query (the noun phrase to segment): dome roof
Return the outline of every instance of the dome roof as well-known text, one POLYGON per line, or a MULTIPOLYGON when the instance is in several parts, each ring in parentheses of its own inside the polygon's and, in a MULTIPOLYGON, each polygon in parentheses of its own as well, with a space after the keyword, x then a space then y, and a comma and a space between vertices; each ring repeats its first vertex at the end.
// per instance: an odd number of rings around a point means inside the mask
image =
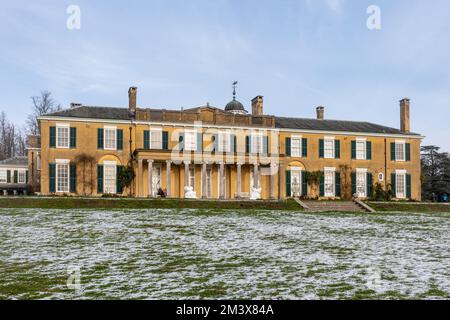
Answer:
POLYGON ((234 99, 228 103, 225 108, 225 111, 231 112, 235 112, 237 111, 242 112, 246 112, 245 108, 244 108, 243 104, 238 101, 234 99))

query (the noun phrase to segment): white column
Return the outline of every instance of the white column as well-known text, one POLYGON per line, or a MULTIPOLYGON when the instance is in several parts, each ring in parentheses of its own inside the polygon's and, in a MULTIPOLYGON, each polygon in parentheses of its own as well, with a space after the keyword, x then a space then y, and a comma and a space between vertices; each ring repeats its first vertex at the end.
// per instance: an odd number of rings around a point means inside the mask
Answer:
POLYGON ((240 199, 241 197, 241 168, 242 164, 241 163, 237 163, 237 198, 240 199))
POLYGON ((142 177, 143 175, 143 161, 142 159, 138 159, 138 176, 137 183, 138 181, 137 192, 137 196, 140 197, 143 195, 142 187, 143 187, 142 177))
POLYGON ((152 183, 153 173, 153 160, 147 160, 148 164, 148 197, 153 197, 153 192, 152 187, 153 187, 152 183))
POLYGON ((225 179, 224 174, 224 164, 222 161, 220 164, 219 187, 220 185, 220 199, 224 199, 225 197, 225 192, 224 183, 225 179))
POLYGON ((171 160, 167 160, 166 163, 166 197, 170 197, 171 195, 171 160))
POLYGON ((275 174, 277 165, 273 163, 271 163, 270 166, 270 199, 275 199, 275 174))
POLYGON ((190 161, 184 161, 185 168, 184 177, 184 187, 190 186, 189 185, 189 167, 190 161))
POLYGON ((258 164, 256 163, 254 163, 254 169, 253 176, 254 180, 253 187, 255 188, 259 188, 259 184, 258 177, 259 179, 258 172, 258 164))
POLYGON ((205 162, 203 162, 202 167, 202 198, 207 198, 207 182, 206 178, 207 174, 207 163, 205 162))

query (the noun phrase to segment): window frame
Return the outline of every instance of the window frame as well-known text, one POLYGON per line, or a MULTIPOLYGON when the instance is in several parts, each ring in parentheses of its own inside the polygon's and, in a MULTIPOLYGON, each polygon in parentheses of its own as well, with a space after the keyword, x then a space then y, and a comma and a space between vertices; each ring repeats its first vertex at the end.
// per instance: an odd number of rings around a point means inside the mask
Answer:
POLYGON ((231 152, 231 133, 227 131, 219 131, 218 136, 218 152, 224 152, 228 153, 231 152), (224 142, 226 142, 225 144, 224 146, 224 142))
POLYGON ((335 197, 336 195, 336 183, 335 178, 336 180, 335 174, 336 170, 335 168, 331 168, 325 167, 324 170, 324 197, 329 197, 327 198, 335 197), (327 175, 328 173, 331 177, 331 183, 333 192, 331 193, 327 193, 327 175))
POLYGON ((159 128, 151 127, 149 131, 149 145, 150 149, 158 150, 162 150, 163 147, 162 128, 159 128), (154 146, 153 142, 153 138, 154 134, 158 134, 159 135, 159 139, 158 143, 160 144, 154 146))
POLYGON ((66 123, 57 123, 55 127, 56 133, 56 140, 55 147, 58 149, 69 149, 70 147, 70 124, 66 123), (60 145, 60 129, 64 129, 67 130, 67 145, 60 145))
POLYGON ((358 197, 363 198, 367 197, 367 174, 368 170, 364 168, 357 168, 356 171, 356 195, 357 193, 358 197), (359 183, 362 179, 363 183, 363 186, 359 185, 359 183), (363 192, 359 192, 358 190, 360 187, 363 192))
POLYGON ((356 160, 367 160, 367 139, 365 138, 357 138, 356 141, 356 160), (362 146, 362 149, 357 147, 362 146))
POLYGON ((103 129, 103 149, 106 150, 113 150, 113 151, 117 150, 117 127, 115 126, 104 126, 103 129), (111 147, 107 145, 107 133, 108 131, 112 131, 114 132, 113 135, 114 147, 111 147))
POLYGON ((323 140, 324 140, 324 159, 335 159, 336 152, 335 149, 335 137, 327 136, 325 136, 323 140), (331 144, 331 149, 327 148, 327 142, 331 144), (330 155, 327 155, 327 150, 331 153, 331 157, 330 155))
POLYGON ((184 131, 183 150, 186 151, 197 151, 197 131, 195 130, 186 130, 184 131), (190 140, 190 144, 186 143, 188 142, 188 136, 193 138, 191 142, 190 140))
POLYGON ((70 191, 70 160, 62 159, 57 159, 55 162, 55 192, 58 193, 69 193, 70 191), (67 175, 65 177, 61 177, 60 174, 60 168, 63 168, 64 166, 67 171, 67 175), (65 189, 60 189, 60 180, 63 178, 68 180, 64 183, 64 185, 65 189))
POLYGON ((253 154, 263 154, 264 150, 264 138, 265 136, 263 132, 257 132, 253 131, 250 136, 251 136, 250 153, 253 154), (255 146, 256 148, 258 150, 255 150, 255 146), (255 144, 256 141, 256 146, 255 144))
POLYGON ((117 162, 115 161, 103 161, 103 194, 116 194, 117 192, 117 162), (114 179, 110 178, 112 179, 107 178, 107 169, 111 169, 112 167, 114 171, 114 179), (107 191, 111 188, 106 184, 110 182, 110 180, 113 181, 112 188, 113 192, 109 192, 107 191))
POLYGON ((7 184, 7 173, 8 169, 6 168, 0 168, 0 184, 7 184), (4 173, 4 179, 3 181, 2 177, 4 173))
POLYGON ((188 172, 189 175, 188 178, 189 187, 192 187, 195 192, 195 165, 191 166, 190 165, 188 172))
POLYGON ((395 197, 398 199, 406 199, 406 186, 406 177, 407 173, 406 170, 396 170, 395 175, 396 176, 395 185, 396 190, 395 191, 395 197), (402 179, 403 184, 401 184, 398 182, 402 179), (399 187, 401 187, 400 189, 399 191, 399 187))
POLYGON ((406 141, 402 140, 396 140, 395 143, 395 161, 404 162, 406 161, 406 141), (402 146, 402 152, 400 153, 398 149, 398 146, 402 146), (401 153, 402 158, 399 158, 398 155, 400 155, 401 153))
POLYGON ((18 184, 25 184, 27 183, 26 178, 27 174, 27 170, 25 169, 18 169, 18 184))
POLYGON ((302 141, 302 136, 294 135, 292 135, 291 138, 291 151, 290 153, 291 157, 302 157, 302 146, 303 148, 302 141), (298 142, 298 147, 295 147, 294 148, 295 142, 298 142), (295 153, 294 150, 296 150, 298 148, 298 153, 295 153))

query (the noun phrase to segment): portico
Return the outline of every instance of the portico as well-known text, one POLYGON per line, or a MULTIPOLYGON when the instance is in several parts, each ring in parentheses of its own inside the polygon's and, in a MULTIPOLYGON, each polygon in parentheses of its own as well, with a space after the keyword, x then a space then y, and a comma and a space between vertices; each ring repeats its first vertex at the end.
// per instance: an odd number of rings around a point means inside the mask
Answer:
POLYGON ((278 166, 275 162, 263 164, 252 159, 246 159, 233 161, 211 157, 200 160, 194 157, 190 159, 163 159, 156 153, 146 151, 137 153, 136 168, 136 192, 138 197, 156 197, 159 187, 163 190, 167 197, 205 199, 246 199, 251 198, 253 189, 259 190, 258 198, 266 198, 275 199, 278 193, 277 182, 278 166))

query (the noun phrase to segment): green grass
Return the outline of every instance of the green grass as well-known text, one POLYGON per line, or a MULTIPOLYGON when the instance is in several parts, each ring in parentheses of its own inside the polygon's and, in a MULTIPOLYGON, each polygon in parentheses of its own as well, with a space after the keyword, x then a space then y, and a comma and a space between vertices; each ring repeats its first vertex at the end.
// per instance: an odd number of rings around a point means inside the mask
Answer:
POLYGON ((403 202, 367 202, 367 204, 377 211, 382 212, 403 212, 426 213, 450 212, 450 205, 447 204, 433 203, 403 202))
POLYGON ((123 198, 119 199, 99 198, 56 197, 10 197, 6 198, 0 198, 0 208, 28 208, 51 209, 147 209, 151 208, 166 209, 182 208, 203 209, 245 209, 268 210, 302 211, 302 208, 293 200, 267 201, 249 201, 245 200, 241 201, 235 200, 224 201, 206 200, 163 199, 141 199, 123 198))

